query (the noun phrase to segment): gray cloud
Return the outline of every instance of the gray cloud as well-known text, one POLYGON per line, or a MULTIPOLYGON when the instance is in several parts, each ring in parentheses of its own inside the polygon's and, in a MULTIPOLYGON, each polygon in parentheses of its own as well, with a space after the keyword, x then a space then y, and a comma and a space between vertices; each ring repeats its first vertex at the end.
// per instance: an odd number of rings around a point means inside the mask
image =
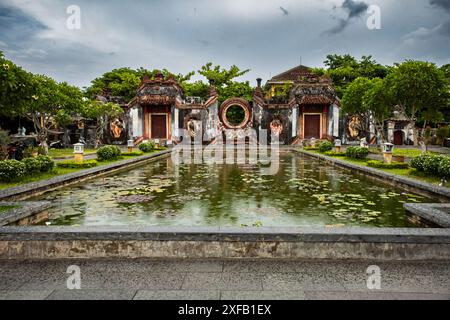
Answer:
POLYGON ((352 0, 345 0, 341 7, 334 6, 333 10, 342 9, 348 13, 348 15, 345 19, 343 18, 338 18, 338 24, 334 27, 326 31, 325 34, 336 34, 342 32, 350 23, 353 18, 359 17, 366 13, 367 9, 368 9, 369 5, 364 2, 359 2, 352 0))
POLYGON ((443 40, 442 33, 448 32, 447 13, 430 6, 430 0, 376 0, 382 8, 383 30, 369 31, 363 23, 352 23, 359 17, 363 17, 364 11, 358 1, 340 1, 340 8, 332 9, 335 0, 310 1, 304 0, 276 0, 272 1, 246 0, 211 1, 207 0, 171 0, 159 1, 130 0, 126 3, 122 0, 99 1, 76 0, 82 11, 82 30, 69 31, 65 25, 67 6, 73 4, 73 0, 0 0, 0 50, 4 51, 5 56, 30 71, 49 75, 60 81, 67 81, 80 87, 88 85, 91 80, 114 68, 125 67, 166 68, 177 74, 197 70, 208 61, 226 67, 235 64, 244 69, 252 70, 240 79, 254 82, 257 77, 267 78, 299 64, 301 60, 304 65, 320 67, 328 54, 373 55, 380 63, 390 64, 408 59, 430 60, 439 64, 450 63, 450 42, 443 40), (336 28, 336 36, 321 37, 322 31, 336 28), (282 16, 281 6, 289 11, 288 16, 282 16), (434 31, 434 36, 422 35, 434 30, 437 26, 441 27, 434 31), (346 32, 337 32, 342 24, 346 32), (329 15, 337 15, 333 20, 329 15), (6 14, 4 8, 9 8, 6 14))
POLYGON ((0 31, 0 41, 17 48, 17 44, 19 44, 28 41, 37 33, 47 29, 45 25, 32 17, 27 15, 22 11, 16 8, 0 4, 0 31))
POLYGON ((450 12, 450 1, 448 0, 430 0, 430 4, 435 6, 440 7, 447 11, 449 14, 450 12))

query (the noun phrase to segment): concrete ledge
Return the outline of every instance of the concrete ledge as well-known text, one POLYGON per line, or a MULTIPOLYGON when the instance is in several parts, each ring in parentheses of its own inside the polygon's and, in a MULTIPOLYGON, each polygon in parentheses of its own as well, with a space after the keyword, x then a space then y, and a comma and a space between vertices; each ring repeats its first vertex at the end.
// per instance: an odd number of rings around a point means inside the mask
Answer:
POLYGON ((292 149, 290 150, 309 156, 314 157, 340 167, 351 170, 351 171, 369 176, 377 179, 380 181, 394 185, 407 190, 438 199, 443 202, 450 202, 450 188, 442 187, 417 180, 388 173, 380 170, 351 163, 341 160, 319 154, 313 153, 298 149, 292 149))
POLYGON ((0 205, 5 206, 9 206, 14 207, 10 210, 0 214, 0 226, 5 226, 11 224, 16 223, 20 224, 20 222, 28 219, 32 219, 41 214, 46 212, 45 211, 53 205, 49 202, 41 202, 22 202, 18 203, 12 202, 0 202, 0 205))
POLYGON ((160 228, 156 227, 136 228, 125 227, 121 228, 31 227, 1 227, 0 232, 0 259, 45 259, 68 258, 279 258, 303 258, 405 260, 420 260, 425 259, 450 260, 450 229, 342 228, 191 228, 160 228))
POLYGON ((166 150, 164 151, 155 153, 148 155, 120 161, 109 165, 101 166, 65 175, 55 177, 48 180, 44 180, 26 184, 16 187, 3 190, 0 190, 0 200, 5 201, 13 201, 22 200, 32 196, 36 196, 48 191, 61 187, 81 182, 91 178, 97 177, 105 174, 109 174, 141 165, 146 162, 154 160, 167 155, 172 151, 170 150, 166 150))
POLYGON ((450 228, 450 203, 446 204, 431 204, 428 203, 424 204, 405 204, 404 209, 420 217, 427 221, 430 221, 436 225, 441 226, 445 228, 450 228))

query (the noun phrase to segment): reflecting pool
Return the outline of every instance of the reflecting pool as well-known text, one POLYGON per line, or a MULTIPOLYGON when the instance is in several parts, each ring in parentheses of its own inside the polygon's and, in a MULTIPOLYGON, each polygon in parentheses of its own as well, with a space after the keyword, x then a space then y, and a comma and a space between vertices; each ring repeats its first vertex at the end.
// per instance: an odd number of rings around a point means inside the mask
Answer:
POLYGON ((174 165, 170 157, 124 172, 86 182, 48 193, 32 200, 48 200, 55 205, 49 210, 50 220, 43 225, 102 226, 297 226, 318 226, 415 227, 408 219, 402 205, 406 202, 433 202, 431 200, 329 165, 310 157, 282 151, 279 161, 279 169, 276 175, 268 176, 261 175, 261 168, 257 165, 222 165, 192 164, 174 165))

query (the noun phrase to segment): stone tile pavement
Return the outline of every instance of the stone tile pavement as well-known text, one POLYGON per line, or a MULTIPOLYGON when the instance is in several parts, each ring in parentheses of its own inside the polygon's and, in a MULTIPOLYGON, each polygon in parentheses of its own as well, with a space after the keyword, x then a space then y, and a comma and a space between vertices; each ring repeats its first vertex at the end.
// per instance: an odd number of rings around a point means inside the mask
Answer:
POLYGON ((450 299, 450 262, 395 262, 303 260, 140 260, 88 260, 0 261, 0 299, 21 300, 59 300, 63 299, 76 300, 253 300, 353 299, 450 299), (381 290, 367 290, 367 268, 371 265, 378 265, 381 271, 381 290), (66 284, 68 277, 67 268, 72 265, 79 265, 81 273, 81 290, 68 290, 66 284))

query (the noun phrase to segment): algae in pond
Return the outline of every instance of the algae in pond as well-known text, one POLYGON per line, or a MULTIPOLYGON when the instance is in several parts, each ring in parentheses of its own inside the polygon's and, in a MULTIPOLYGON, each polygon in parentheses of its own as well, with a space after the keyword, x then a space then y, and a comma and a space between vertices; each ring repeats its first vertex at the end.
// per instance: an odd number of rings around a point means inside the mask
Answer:
POLYGON ((55 205, 50 210, 52 225, 73 225, 98 226, 102 225, 167 226, 252 226, 257 220, 264 226, 335 226, 339 225, 377 227, 410 227, 414 226, 406 217, 402 202, 431 202, 431 200, 415 195, 404 193, 395 188, 370 179, 330 166, 311 158, 286 153, 280 155, 280 171, 274 176, 261 176, 257 166, 229 164, 217 165, 187 165, 177 166, 167 159, 109 177, 105 179, 97 179, 84 183, 82 188, 67 188, 44 195, 39 200, 50 199, 55 205), (70 213, 83 214, 67 219, 63 217, 70 213))

